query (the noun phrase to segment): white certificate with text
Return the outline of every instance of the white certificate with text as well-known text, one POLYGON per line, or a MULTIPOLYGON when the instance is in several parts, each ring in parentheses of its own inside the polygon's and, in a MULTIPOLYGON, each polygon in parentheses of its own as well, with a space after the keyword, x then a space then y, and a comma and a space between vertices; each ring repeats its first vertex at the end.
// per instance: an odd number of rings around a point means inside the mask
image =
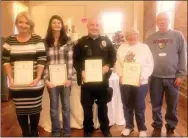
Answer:
POLYGON ((102 82, 102 76, 103 78, 102 73, 102 61, 101 59, 97 59, 95 60, 85 60, 85 82, 102 82))
POLYGON ((33 80, 33 61, 17 61, 15 62, 14 63, 14 81, 15 85, 29 85, 33 80))
POLYGON ((67 71, 66 64, 57 64, 55 65, 49 65, 49 69, 50 79, 51 83, 57 86, 60 85, 64 85, 67 79, 67 71))
POLYGON ((135 86, 139 86, 140 84, 140 75, 141 69, 140 64, 134 63, 130 63, 132 62, 128 63, 124 62, 123 73, 122 84, 130 85, 135 86))

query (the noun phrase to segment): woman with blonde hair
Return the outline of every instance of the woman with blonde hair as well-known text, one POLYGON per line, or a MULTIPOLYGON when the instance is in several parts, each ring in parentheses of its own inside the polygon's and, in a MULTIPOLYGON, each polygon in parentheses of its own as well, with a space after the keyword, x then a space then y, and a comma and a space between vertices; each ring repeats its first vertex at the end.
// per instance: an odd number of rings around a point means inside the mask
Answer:
MULTIPOLYGON (((13 99, 16 109, 17 118, 19 123, 22 130, 22 134, 24 137, 28 137, 32 136, 37 137, 38 135, 38 125, 40 117, 40 112, 42 109, 42 96, 44 87, 43 76, 42 76, 45 64, 46 64, 46 55, 44 43, 39 35, 33 34, 34 28, 34 24, 30 17, 28 13, 24 11, 18 14, 15 21, 15 24, 19 34, 12 35, 7 38, 3 46, 2 58, 4 69, 7 74, 9 82, 9 89, 12 94, 13 99), (19 85, 15 80, 15 76, 18 77, 20 76, 19 72, 15 70, 19 64, 22 65, 31 65, 32 69, 31 74, 26 74, 25 78, 26 77, 33 75, 31 82, 24 85, 19 85), (29 127, 28 118, 29 117, 30 126, 29 127), (19 74, 16 76, 15 72, 19 74)), ((21 72, 24 73, 26 72, 21 72)))
POLYGON ((127 43, 124 43, 118 48, 117 53, 116 70, 120 78, 120 82, 121 96, 123 105, 124 115, 126 121, 126 125, 124 130, 122 131, 122 135, 127 136, 133 131, 134 127, 134 113, 136 119, 137 127, 139 132, 139 136, 146 136, 145 115, 145 98, 148 91, 148 79, 151 74, 153 71, 153 58, 151 52, 149 48, 146 44, 140 43, 138 40, 138 31, 133 28, 126 31, 125 36, 127 43), (135 63, 140 64, 141 68, 140 79, 140 84, 137 88, 137 86, 128 85, 126 84, 122 84, 123 68, 124 62, 129 63, 135 63))

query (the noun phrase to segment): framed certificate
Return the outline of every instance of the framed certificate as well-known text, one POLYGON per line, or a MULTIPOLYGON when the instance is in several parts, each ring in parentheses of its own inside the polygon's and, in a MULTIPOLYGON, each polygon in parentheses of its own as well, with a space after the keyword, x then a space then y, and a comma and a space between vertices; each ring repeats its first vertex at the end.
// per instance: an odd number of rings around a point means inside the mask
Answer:
POLYGON ((97 59, 95 60, 85 60, 85 82, 102 82, 102 76, 103 78, 102 73, 102 61, 101 59, 97 59))
POLYGON ((49 65, 49 70, 50 80, 52 83, 53 84, 57 86, 60 85, 64 85, 67 79, 67 71, 66 64, 58 64, 54 65, 49 65))
POLYGON ((130 62, 128 63, 124 62, 123 71, 122 84, 130 85, 135 86, 139 86, 140 84, 140 75, 141 69, 140 64, 134 63, 130 63, 130 62))
POLYGON ((28 85, 33 81, 33 61, 18 61, 14 62, 14 81, 15 85, 23 86, 28 85))

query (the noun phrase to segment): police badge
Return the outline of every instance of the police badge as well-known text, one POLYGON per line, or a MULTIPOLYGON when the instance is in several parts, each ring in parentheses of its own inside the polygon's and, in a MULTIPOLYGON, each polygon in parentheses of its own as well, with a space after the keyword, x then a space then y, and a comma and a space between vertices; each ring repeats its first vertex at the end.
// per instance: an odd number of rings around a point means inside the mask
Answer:
POLYGON ((105 47, 106 47, 106 41, 102 41, 102 46, 105 47))
POLYGON ((107 45, 106 41, 103 40, 101 43, 100 47, 103 48, 105 48, 107 45))

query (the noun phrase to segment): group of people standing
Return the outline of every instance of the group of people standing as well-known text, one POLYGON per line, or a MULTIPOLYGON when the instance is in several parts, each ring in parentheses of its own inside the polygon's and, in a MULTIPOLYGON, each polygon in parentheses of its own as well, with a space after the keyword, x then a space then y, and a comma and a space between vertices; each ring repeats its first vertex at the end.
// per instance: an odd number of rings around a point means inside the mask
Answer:
POLYGON ((158 14, 156 18, 156 22, 158 29, 158 31, 152 34, 145 40, 144 44, 139 42, 138 41, 138 31, 134 29, 132 31, 128 31, 125 35, 128 44, 122 44, 119 48, 117 52, 117 59, 116 66, 117 72, 120 77, 120 82, 121 94, 125 118, 126 122, 126 126, 122 133, 123 135, 128 136, 134 128, 134 113, 135 115, 136 121, 139 132, 139 136, 147 136, 145 122, 145 98, 148 91, 150 92, 150 96, 152 108, 152 117, 153 121, 152 126, 154 129, 151 136, 157 137, 161 136, 161 131, 163 124, 162 114, 161 111, 163 100, 163 95, 165 94, 166 103, 167 105, 165 117, 166 123, 167 136, 174 136, 174 131, 178 123, 177 110, 179 87, 183 80, 186 76, 187 70, 187 45, 183 36, 181 32, 173 30, 169 28, 170 21, 169 17, 167 13, 163 12, 158 14), (128 60, 129 62, 134 61, 141 64, 140 87, 135 87, 127 85, 121 85, 122 80, 122 76, 123 62, 128 60))
POLYGON ((50 105, 50 113, 52 125, 52 136, 56 137, 61 136, 61 130, 59 118, 59 96, 61 100, 63 115, 63 136, 67 137, 71 134, 70 117, 70 98, 73 75, 73 68, 75 68, 77 73, 77 82, 81 87, 81 103, 84 113, 84 119, 83 123, 84 129, 84 136, 91 137, 93 130, 93 117, 92 106, 95 101, 98 106, 98 116, 100 124, 100 129, 105 137, 111 137, 109 124, 107 104, 110 100, 112 95, 112 89, 110 89, 108 81, 112 72, 110 69, 114 67, 119 77, 122 102, 126 124, 122 132, 122 136, 129 136, 134 127, 134 113, 139 133, 139 136, 147 136, 145 122, 145 98, 148 91, 150 92, 152 108, 152 115, 153 121, 152 125, 154 129, 152 136, 160 136, 163 124, 161 110, 163 95, 165 93, 167 108, 165 117, 166 121, 167 136, 173 136, 178 122, 177 113, 178 93, 178 89, 186 73, 186 58, 187 46, 182 33, 168 28, 170 21, 167 13, 161 13, 157 16, 156 21, 159 31, 149 36, 145 42, 145 44, 138 41, 139 32, 135 28, 127 29, 124 35, 127 42, 121 44, 116 53, 108 36, 101 36, 100 31, 101 23, 98 17, 94 17, 90 18, 87 25, 88 35, 82 37, 75 43, 67 36, 63 21, 60 16, 55 15, 50 18, 46 36, 44 39, 33 33, 34 29, 34 23, 27 12, 22 12, 16 16, 15 24, 19 34, 9 36, 4 43, 2 54, 3 65, 9 80, 9 88, 15 104, 18 121, 22 130, 22 135, 27 137, 34 136, 39 136, 38 129, 38 125, 42 108, 42 97, 45 84, 49 93, 50 105), (34 80, 27 86, 16 86, 14 83, 14 64, 18 61, 33 61, 33 76, 34 80), (138 87, 129 85, 122 84, 123 66, 123 62, 134 62, 141 65, 140 83, 138 87), (85 59, 102 59, 102 68, 103 78, 102 82, 95 82, 89 83, 85 82, 85 59), (49 72, 49 65, 55 65, 57 64, 66 64, 67 70, 67 80, 64 85, 56 86, 50 81, 49 72), (28 116, 30 123, 28 123, 28 116))

